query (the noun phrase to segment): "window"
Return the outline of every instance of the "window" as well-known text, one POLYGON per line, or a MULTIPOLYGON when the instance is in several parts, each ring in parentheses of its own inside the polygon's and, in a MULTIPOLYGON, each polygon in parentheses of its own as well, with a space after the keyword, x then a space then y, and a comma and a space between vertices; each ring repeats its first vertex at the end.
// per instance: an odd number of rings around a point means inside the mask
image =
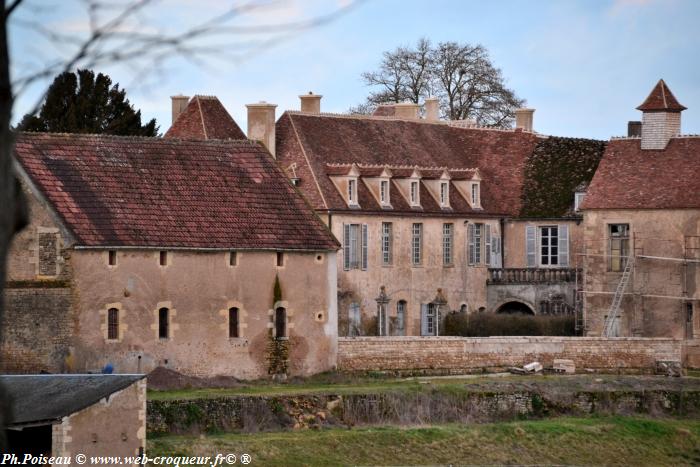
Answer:
POLYGON ((348 204, 352 205, 356 205, 357 203, 357 180, 355 179, 350 179, 348 182, 348 204))
POLYGON ((168 252, 166 251, 160 251, 159 258, 159 262, 160 266, 166 266, 168 262, 168 252))
POLYGON ((284 253, 282 252, 277 252, 276 255, 276 263, 277 267, 283 267, 284 265, 284 253))
POLYGON ((609 263, 609 270, 615 272, 622 272, 625 268, 629 252, 629 224, 609 224, 609 254, 610 258, 609 263))
POLYGON ((348 336, 359 336, 361 328, 361 316, 360 307, 358 303, 354 302, 350 304, 348 311, 348 336))
POLYGON ((454 225, 451 223, 444 223, 443 226, 443 266, 451 266, 453 263, 453 249, 454 229, 454 225))
POLYGON ((559 234, 557 226, 546 226, 544 227, 540 227, 540 264, 543 266, 549 266, 551 265, 556 266, 558 263, 558 256, 559 234))
POLYGON ((237 264, 237 252, 235 251, 230 251, 229 254, 229 266, 236 266, 237 264))
POLYGON ((367 224, 344 224, 344 238, 343 242, 344 260, 344 270, 357 269, 367 270, 368 256, 367 248, 368 242, 368 233, 367 224))
POLYGON ((235 307, 229 308, 229 338, 236 338, 240 337, 239 332, 239 309, 235 307))
POLYGON ((479 207, 480 205, 480 187, 478 183, 472 183, 471 187, 472 207, 479 207))
POLYGON ((414 266, 422 264, 422 223, 412 223, 412 263, 414 266))
POLYGON ((286 309, 283 307, 278 307, 275 311, 275 320, 274 324, 275 332, 275 336, 277 339, 286 337, 286 309))
POLYGON ((476 223, 472 224, 468 224, 468 263, 471 265, 477 265, 481 263, 482 259, 482 239, 484 224, 480 223, 476 223))
POLYGON ((417 181, 411 181, 410 186, 410 203, 412 206, 416 206, 420 204, 419 199, 419 182, 417 181))
POLYGON ((426 336, 433 336, 437 335, 437 326, 438 322, 437 309, 437 304, 432 303, 421 305, 421 312, 422 316, 421 323, 421 335, 426 336))
POLYGON ((440 203, 441 207, 445 207, 449 206, 449 183, 447 182, 441 182, 440 187, 440 203))
POLYGON ((460 306, 460 313, 464 314, 468 312, 468 305, 465 303, 460 306))
POLYGON ((115 266, 117 263, 117 252, 114 250, 109 250, 108 253, 108 265, 113 266, 115 266))
POLYGON ((382 225, 381 246, 382 258, 383 265, 387 266, 392 264, 393 256, 392 252, 393 236, 393 224, 390 222, 383 222, 382 225))
POLYGON ((110 340, 115 340, 119 339, 119 310, 116 308, 109 308, 107 315, 107 338, 110 340))
POLYGON ((406 301, 401 300, 397 302, 397 311, 396 334, 401 336, 405 335, 406 306, 406 301))
POLYGON ((585 193, 583 192, 576 192, 575 195, 574 206, 574 210, 578 212, 580 208, 581 203, 582 204, 585 197, 585 193))
POLYGON ((380 182, 380 203, 384 205, 389 204, 389 183, 387 180, 383 180, 381 181, 380 182))
POLYGON ((169 339, 169 309, 164 307, 165 308, 160 308, 158 313, 159 321, 158 332, 159 330, 159 338, 164 339, 169 339))

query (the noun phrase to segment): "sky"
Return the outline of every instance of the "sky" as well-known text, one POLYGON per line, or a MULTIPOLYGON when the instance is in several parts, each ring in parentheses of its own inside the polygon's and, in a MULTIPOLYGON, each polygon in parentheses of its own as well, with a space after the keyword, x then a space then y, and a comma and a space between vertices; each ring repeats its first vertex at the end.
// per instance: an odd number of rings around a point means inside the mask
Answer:
MULTIPOLYGON (((366 0, 353 5, 352 0, 281 0, 268 4, 254 4, 252 8, 231 20, 231 27, 260 27, 262 31, 236 30, 200 41, 214 55, 193 61, 175 56, 152 68, 136 62, 104 63, 94 69, 106 73, 127 90, 128 97, 145 119, 156 118, 163 133, 171 125, 170 95, 216 95, 242 128, 246 128, 246 104, 265 101, 277 104, 277 114, 299 108, 298 95, 311 91, 323 95, 321 111, 341 113, 364 100, 370 90, 362 81, 360 73, 377 69, 383 52, 414 43, 423 36, 433 42, 453 41, 486 46, 495 65, 501 69, 507 85, 535 109, 534 129, 543 134, 604 139, 625 135, 627 121, 642 119, 637 109, 659 79, 663 78, 679 101, 688 108, 682 116, 682 133, 700 133, 700 10, 700 0, 490 0, 366 0), (265 26, 301 22, 330 15, 341 9, 343 13, 318 26, 297 30, 275 28, 273 33, 265 26)), ((86 35, 90 24, 82 0, 25 0, 9 27, 14 80, 18 80, 54 62, 62 61, 75 50, 48 34, 40 34, 34 25, 39 23, 54 34, 86 35)), ((125 37, 141 32, 173 32, 187 29, 238 3, 220 0, 162 0, 144 9, 133 21, 123 26, 125 37)), ((50 76, 22 89, 15 102, 14 122, 36 105, 52 80, 50 76)), ((102 11, 97 24, 115 14, 111 11, 102 11)), ((118 7, 127 0, 114 0, 118 7)))

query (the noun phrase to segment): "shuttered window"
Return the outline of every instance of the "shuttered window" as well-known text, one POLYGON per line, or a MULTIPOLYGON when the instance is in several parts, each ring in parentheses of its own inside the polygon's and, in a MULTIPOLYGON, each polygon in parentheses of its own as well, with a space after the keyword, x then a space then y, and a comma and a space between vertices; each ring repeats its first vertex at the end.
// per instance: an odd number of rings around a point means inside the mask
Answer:
POLYGON ((537 260, 536 247, 537 243, 536 234, 536 229, 534 225, 527 225, 526 228, 526 253, 527 267, 532 268, 537 267, 537 260))
POLYGON ((491 264, 492 246, 491 225, 484 225, 485 235, 485 242, 484 252, 485 264, 490 267, 491 264))
POLYGON ((368 229, 367 224, 344 224, 343 247, 344 258, 343 262, 345 270, 356 269, 366 270, 368 267, 368 229))

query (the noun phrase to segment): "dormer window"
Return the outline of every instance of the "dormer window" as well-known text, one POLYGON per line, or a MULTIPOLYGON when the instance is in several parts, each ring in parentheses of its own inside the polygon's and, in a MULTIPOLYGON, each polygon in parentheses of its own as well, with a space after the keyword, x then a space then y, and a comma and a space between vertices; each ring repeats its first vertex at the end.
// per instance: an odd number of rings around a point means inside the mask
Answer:
POLYGON ((417 206, 420 204, 419 193, 419 182, 417 181, 411 181, 410 186, 410 204, 413 206, 417 206))
POLYGON ((357 199, 357 179, 350 179, 348 182, 348 204, 351 205, 356 205, 358 204, 357 199))
POLYGON ((479 183, 472 183, 471 188, 472 209, 473 208, 480 208, 480 187, 479 183))
POLYGON ((449 182, 441 182, 440 185, 440 206, 443 207, 448 207, 449 205, 449 182))
POLYGON ((387 180, 381 180, 380 183, 380 203, 383 205, 388 205, 389 203, 389 181, 387 180))
POLYGON ((575 195, 574 205, 574 209, 577 213, 580 209, 580 207, 585 197, 585 192, 576 192, 575 195))

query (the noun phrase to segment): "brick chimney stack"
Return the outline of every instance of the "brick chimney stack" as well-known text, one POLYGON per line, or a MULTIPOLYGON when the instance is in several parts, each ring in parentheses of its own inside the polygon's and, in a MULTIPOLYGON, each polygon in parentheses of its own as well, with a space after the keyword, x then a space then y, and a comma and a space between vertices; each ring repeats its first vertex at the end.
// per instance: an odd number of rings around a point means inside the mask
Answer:
POLYGON ((681 112, 687 109, 679 103, 662 78, 657 84, 646 99, 637 109, 643 112, 642 119, 641 148, 649 150, 664 150, 671 138, 680 134, 681 128, 681 112))
POLYGON ((182 112, 186 108, 189 101, 189 96, 185 96, 180 94, 181 95, 171 96, 172 110, 172 120, 171 124, 174 124, 177 118, 182 112))
POLYGON ((406 102, 402 103, 398 103, 394 105, 396 118, 404 119, 417 120, 419 117, 419 105, 415 103, 411 102, 406 102))
POLYGON ((255 104, 247 104, 247 135, 249 139, 254 140, 261 141, 271 154, 275 158, 275 110, 277 105, 262 101, 255 104))
POLYGON ((436 97, 425 98, 425 117, 426 121, 439 121, 439 101, 436 97))
POLYGON ((524 131, 533 132, 533 118, 535 109, 527 108, 521 108, 514 111, 516 119, 515 129, 520 129, 524 131))
POLYGON ((311 90, 308 94, 299 96, 301 103, 301 112, 303 112, 315 114, 319 114, 321 109, 320 104, 322 95, 315 95, 311 90))

